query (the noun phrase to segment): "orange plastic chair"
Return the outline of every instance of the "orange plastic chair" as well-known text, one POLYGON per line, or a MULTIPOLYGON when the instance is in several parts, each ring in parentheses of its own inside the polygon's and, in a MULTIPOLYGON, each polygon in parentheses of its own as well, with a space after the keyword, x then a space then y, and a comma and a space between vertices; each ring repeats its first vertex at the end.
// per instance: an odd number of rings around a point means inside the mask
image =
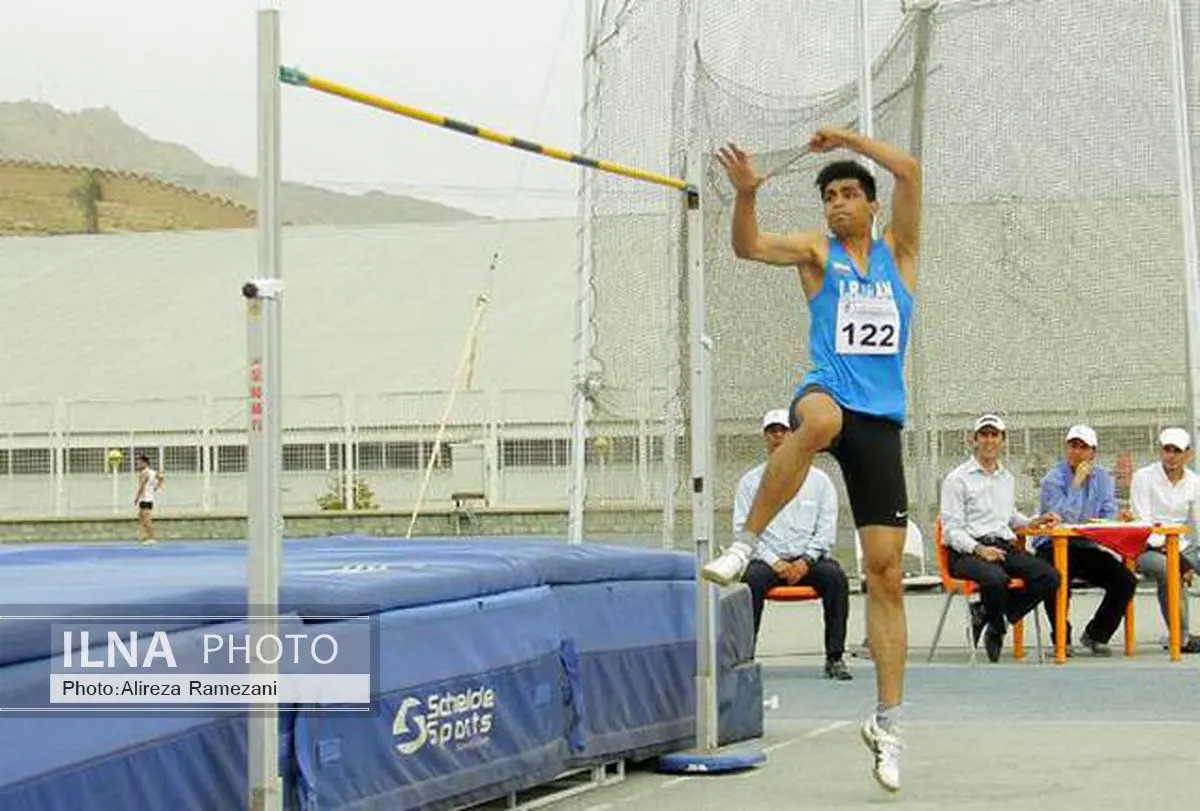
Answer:
POLYGON ((768 590, 765 595, 765 600, 779 602, 799 602, 819 600, 820 596, 814 588, 809 586, 777 586, 768 590))
MULTIPOLYGON (((963 595, 965 610, 965 632, 971 663, 975 664, 977 660, 977 649, 972 636, 972 628, 969 598, 979 590, 975 581, 953 577, 950 572, 948 551, 944 545, 942 525, 939 517, 935 524, 935 539, 934 546, 943 588, 947 595, 927 660, 932 661, 936 651, 953 598, 957 595, 963 595)), ((1024 659, 1023 634, 1023 620, 1013 624, 1014 642, 1014 659, 1024 659)), ((1035 609, 1034 614, 1038 660, 1044 662, 1040 617, 1035 609)), ((1025 583, 1022 578, 1009 578, 1007 587, 1014 590, 1025 589, 1025 583)))
POLYGON ((820 596, 812 586, 802 586, 783 585, 770 588, 764 595, 765 602, 806 602, 819 600, 820 596))

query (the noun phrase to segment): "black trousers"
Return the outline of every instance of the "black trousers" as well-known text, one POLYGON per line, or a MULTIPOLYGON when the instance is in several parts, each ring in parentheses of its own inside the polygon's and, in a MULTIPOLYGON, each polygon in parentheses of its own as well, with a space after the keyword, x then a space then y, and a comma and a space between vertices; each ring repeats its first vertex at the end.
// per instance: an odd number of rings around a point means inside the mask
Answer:
POLYGON ((1010 624, 1022 618, 1044 600, 1049 605, 1059 586, 1060 577, 1053 565, 1032 554, 1019 550, 1007 539, 991 536, 975 539, 981 544, 1002 549, 1006 552, 1005 560, 998 562, 987 561, 973 554, 964 554, 948 548, 950 573, 955 577, 975 581, 978 585, 986 621, 993 630, 1004 632, 1006 619, 1010 624), (1007 588, 1008 580, 1015 577, 1023 578, 1026 586, 1022 591, 1007 588))
MULTIPOLYGON (((825 627, 824 644, 827 661, 841 659, 844 653, 849 606, 849 589, 847 577, 838 562, 831 558, 823 558, 811 566, 805 577, 797 584, 813 587, 822 600, 825 627)), ((751 591, 754 616, 754 631, 757 638, 764 606, 766 592, 774 586, 788 585, 771 567, 761 560, 752 560, 743 575, 743 582, 747 583, 751 591)))
MULTIPOLYGON (((1136 589, 1136 577, 1115 557, 1092 543, 1072 539, 1068 545, 1068 582, 1078 579, 1104 589, 1104 596, 1095 614, 1084 630, 1096 642, 1107 643, 1112 637, 1123 618, 1125 610, 1136 589)), ((1053 562, 1052 543, 1045 541, 1037 551, 1037 557, 1053 562)), ((1056 613, 1056 601, 1050 599, 1046 605, 1053 635, 1056 613)), ((1068 645, 1071 639, 1071 626, 1068 620, 1067 629, 1068 645)))

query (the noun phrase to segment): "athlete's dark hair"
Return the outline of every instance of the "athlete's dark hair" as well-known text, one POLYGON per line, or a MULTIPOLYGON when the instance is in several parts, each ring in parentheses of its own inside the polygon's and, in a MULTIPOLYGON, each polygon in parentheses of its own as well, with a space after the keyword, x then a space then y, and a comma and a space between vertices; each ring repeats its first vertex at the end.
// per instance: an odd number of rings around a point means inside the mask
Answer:
POLYGON ((142 461, 149 465, 150 461, 147 455, 139 454, 136 458, 136 460, 142 461))
POLYGON ((876 185, 874 177, 865 167, 854 161, 838 161, 826 165, 819 173, 816 182, 823 198, 828 185, 834 181, 845 179, 857 179, 860 183, 868 200, 873 202, 876 198, 876 185))

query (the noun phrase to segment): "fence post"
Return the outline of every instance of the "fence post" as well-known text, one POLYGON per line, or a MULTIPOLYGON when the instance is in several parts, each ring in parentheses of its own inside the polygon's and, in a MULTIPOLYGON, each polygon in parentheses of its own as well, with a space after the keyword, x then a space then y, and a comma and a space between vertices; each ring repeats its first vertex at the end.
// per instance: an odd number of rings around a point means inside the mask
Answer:
POLYGON ((201 505, 201 510, 206 513, 212 511, 212 487, 213 457, 214 450, 213 443, 214 406, 211 394, 206 392, 201 398, 201 412, 200 457, 202 482, 201 505))
POLYGON ((54 515, 60 517, 66 515, 65 463, 66 401, 60 396, 55 399, 53 415, 51 472, 53 492, 54 515))

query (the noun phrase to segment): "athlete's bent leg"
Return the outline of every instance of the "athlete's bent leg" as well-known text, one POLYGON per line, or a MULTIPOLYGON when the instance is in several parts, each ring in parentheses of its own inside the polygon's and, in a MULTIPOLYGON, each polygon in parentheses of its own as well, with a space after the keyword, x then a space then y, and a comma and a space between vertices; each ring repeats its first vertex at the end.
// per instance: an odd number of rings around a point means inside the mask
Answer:
POLYGON ((798 427, 788 435, 776 452, 770 455, 760 485, 747 516, 744 531, 756 537, 762 533, 782 508, 794 498, 806 480, 814 456, 829 447, 842 429, 842 412, 837 403, 826 393, 812 390, 793 405, 792 419, 798 427))
POLYGON ((792 418, 797 427, 769 457, 760 485, 748 514, 744 528, 727 551, 702 568, 702 575, 706 579, 724 586, 737 581, 754 555, 760 535, 784 506, 793 499, 806 480, 814 456, 830 446, 840 432, 842 425, 842 410, 827 393, 814 390, 803 395, 793 405, 792 418))

